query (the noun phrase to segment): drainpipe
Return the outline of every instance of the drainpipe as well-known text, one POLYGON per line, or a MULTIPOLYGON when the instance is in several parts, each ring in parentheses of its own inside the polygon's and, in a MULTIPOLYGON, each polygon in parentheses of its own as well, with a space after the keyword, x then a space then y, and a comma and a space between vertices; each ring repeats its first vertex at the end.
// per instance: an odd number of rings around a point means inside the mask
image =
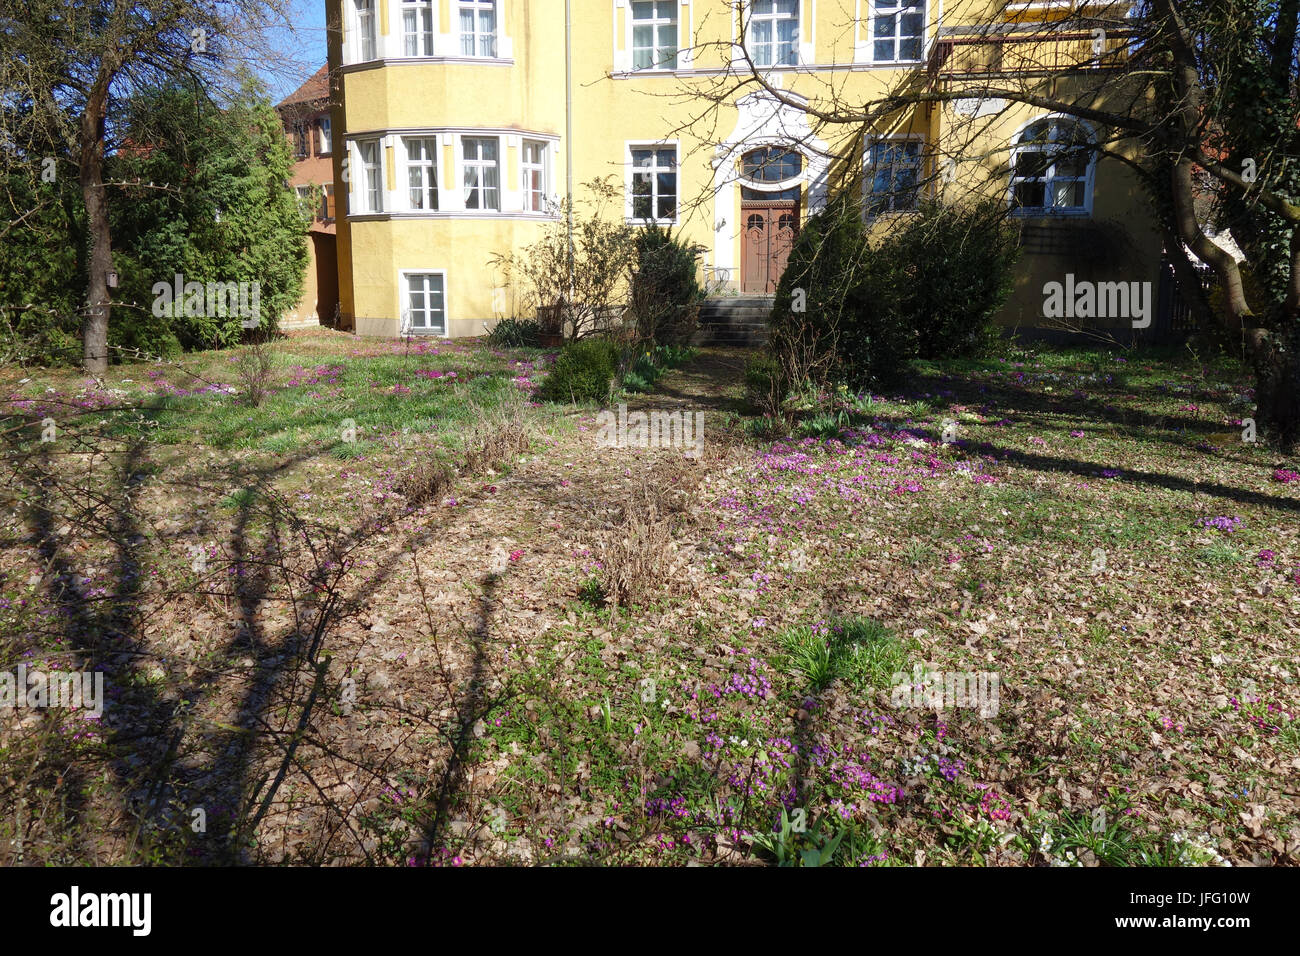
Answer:
POLYGON ((567 229, 568 235, 570 301, 572 300, 575 286, 575 256, 573 210, 573 109, 572 86, 572 33, 571 0, 565 0, 565 57, 566 93, 566 133, 565 137, 566 155, 567 229))

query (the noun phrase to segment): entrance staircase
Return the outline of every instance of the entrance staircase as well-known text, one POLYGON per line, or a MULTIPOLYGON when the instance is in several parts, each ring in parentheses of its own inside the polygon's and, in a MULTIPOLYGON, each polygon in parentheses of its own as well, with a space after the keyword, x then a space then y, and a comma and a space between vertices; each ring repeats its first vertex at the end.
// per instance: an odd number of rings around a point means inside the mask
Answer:
POLYGON ((691 342, 698 345, 745 347, 758 347, 766 344, 768 333, 767 325, 774 297, 770 295, 743 295, 707 298, 701 306, 697 331, 691 342))

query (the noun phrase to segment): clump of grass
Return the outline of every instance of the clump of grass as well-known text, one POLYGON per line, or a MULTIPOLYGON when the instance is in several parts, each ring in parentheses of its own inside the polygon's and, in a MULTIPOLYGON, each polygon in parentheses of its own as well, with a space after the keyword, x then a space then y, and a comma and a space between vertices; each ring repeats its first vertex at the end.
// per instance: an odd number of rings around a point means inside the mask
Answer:
POLYGON ((1197 559, 1210 565, 1229 565, 1241 561, 1241 554, 1233 547, 1225 542, 1215 541, 1195 551, 1197 559))
POLYGON ((606 602, 606 596, 604 588, 599 578, 594 576, 583 583, 579 590, 578 596, 580 601, 593 608, 603 607, 606 602))
POLYGON ((440 502, 451 488, 456 478, 455 470, 445 461, 433 455, 418 459, 400 475, 395 487, 396 491, 405 497, 413 505, 422 505, 429 502, 440 502))
POLYGON ((906 647, 889 628, 870 618, 856 616, 788 629, 778 639, 789 656, 790 666, 807 680, 814 690, 820 691, 836 680, 841 680, 856 690, 889 686, 892 675, 906 667, 906 647))
POLYGON ((905 557, 908 563, 913 566, 918 566, 924 563, 931 557, 932 549, 928 543, 923 541, 914 539, 908 543, 905 549, 905 557))
POLYGON ((688 509, 680 490, 665 486, 653 472, 629 497, 612 526, 605 530, 595 551, 600 565, 599 584, 608 602, 614 606, 645 603, 655 596, 671 591, 680 562, 673 530, 688 509))
POLYGON ((1203 865, 1217 863, 1217 852, 1212 847, 1184 839, 1172 838, 1156 833, 1139 833, 1130 828, 1121 812, 1088 814, 1066 813, 1054 820, 1045 820, 1037 831, 1039 843, 1032 848, 1054 865, 1151 866, 1203 865))
POLYGON ((478 474, 490 471, 500 471, 532 447, 532 426, 524 406, 520 401, 510 401, 489 409, 482 409, 475 419, 464 449, 464 468, 467 473, 478 474))
POLYGON ((224 497, 221 501, 221 506, 227 508, 234 510, 247 508, 251 506, 256 497, 256 491, 252 488, 242 488, 224 497))

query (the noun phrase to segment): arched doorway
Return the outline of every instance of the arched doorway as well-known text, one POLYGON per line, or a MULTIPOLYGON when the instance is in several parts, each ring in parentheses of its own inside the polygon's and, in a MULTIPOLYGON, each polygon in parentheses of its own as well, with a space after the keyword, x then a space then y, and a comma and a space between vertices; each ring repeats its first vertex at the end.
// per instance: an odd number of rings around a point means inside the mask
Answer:
POLYGON ((741 292, 751 294, 769 294, 775 292, 799 229, 802 188, 803 157, 797 151, 781 147, 768 146, 746 152, 741 159, 741 222, 743 226, 741 273, 741 292))

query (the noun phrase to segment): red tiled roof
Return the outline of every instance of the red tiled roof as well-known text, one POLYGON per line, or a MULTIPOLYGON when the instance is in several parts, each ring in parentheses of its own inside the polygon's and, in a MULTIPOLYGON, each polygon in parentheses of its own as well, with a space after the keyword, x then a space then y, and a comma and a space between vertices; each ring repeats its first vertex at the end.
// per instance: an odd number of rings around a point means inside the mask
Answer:
POLYGON ((326 63, 296 91, 277 104, 277 108, 306 103, 312 103, 328 99, 330 93, 329 84, 329 69, 326 63))

